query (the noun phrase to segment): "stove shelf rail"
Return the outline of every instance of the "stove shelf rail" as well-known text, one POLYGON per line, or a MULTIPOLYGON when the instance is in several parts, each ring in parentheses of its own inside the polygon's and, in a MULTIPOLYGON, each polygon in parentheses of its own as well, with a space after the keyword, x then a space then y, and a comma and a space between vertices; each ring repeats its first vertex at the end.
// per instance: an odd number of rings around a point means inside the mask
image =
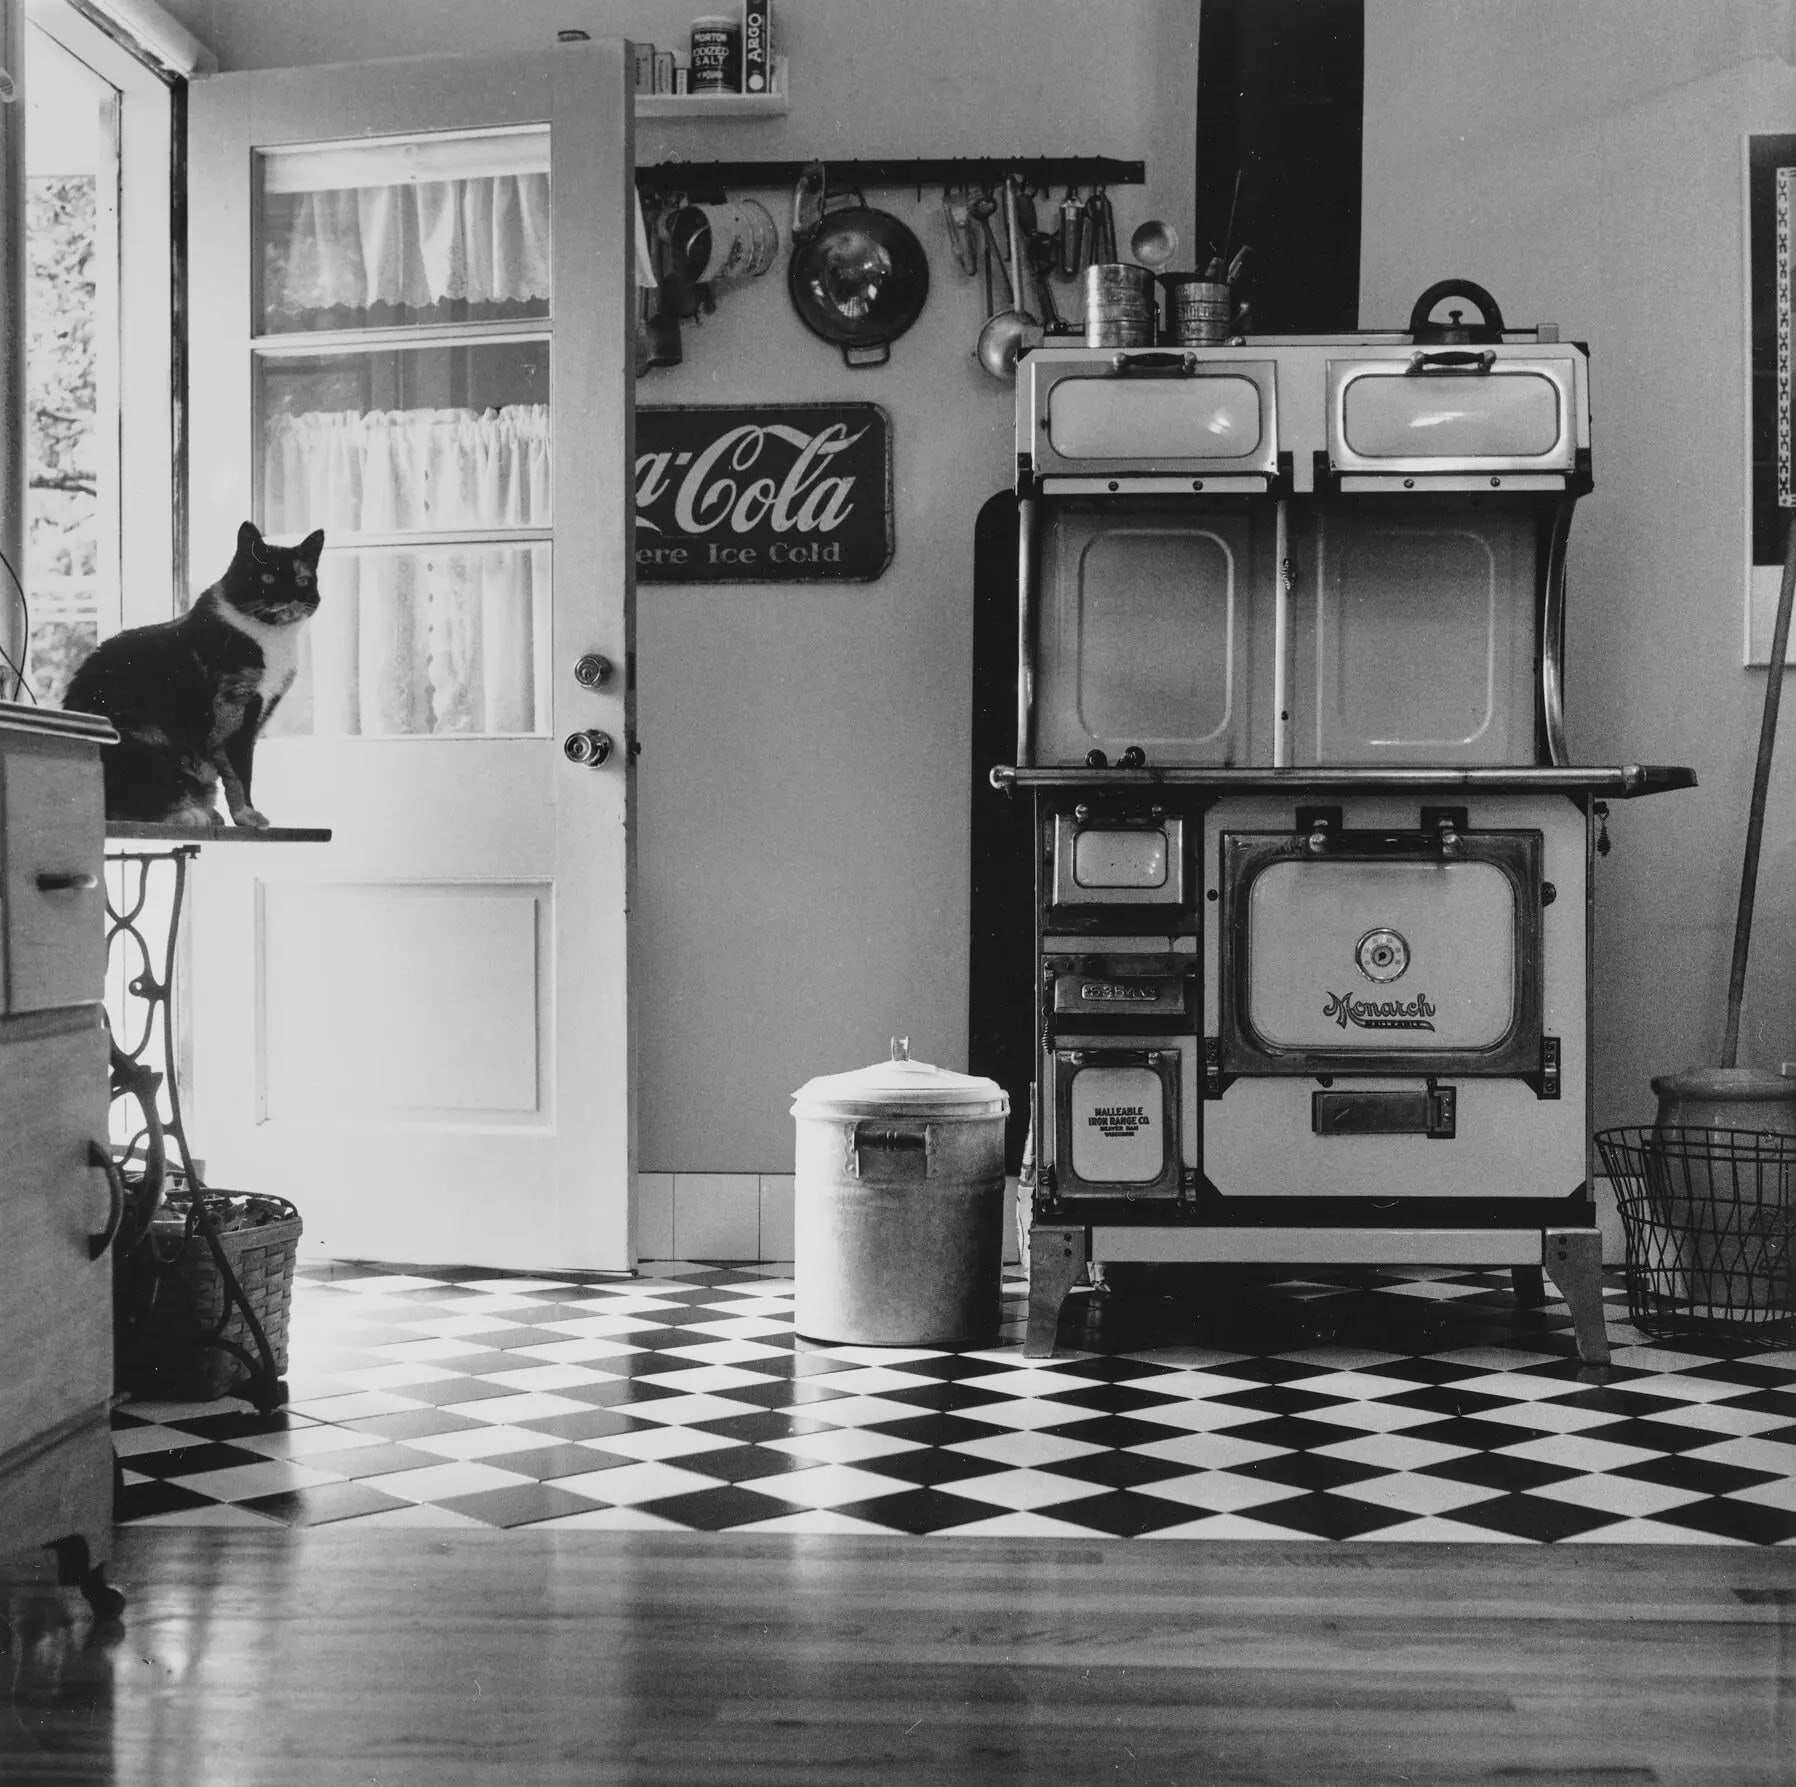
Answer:
POLYGON ((1119 792, 1172 788, 1213 791, 1218 796, 1246 793, 1402 792, 1452 789, 1491 794, 1561 793, 1567 796, 1627 800, 1696 787, 1695 770, 1683 765, 1624 764, 1607 766, 1315 766, 1286 768, 1175 766, 1108 767, 996 765, 988 772, 991 785, 1002 794, 1021 789, 1076 789, 1119 792))

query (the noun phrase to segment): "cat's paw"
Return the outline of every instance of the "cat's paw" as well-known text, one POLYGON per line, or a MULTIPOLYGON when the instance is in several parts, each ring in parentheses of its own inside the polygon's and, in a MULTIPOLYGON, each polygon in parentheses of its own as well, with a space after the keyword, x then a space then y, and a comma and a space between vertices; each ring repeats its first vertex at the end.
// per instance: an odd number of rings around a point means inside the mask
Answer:
POLYGON ((271 824, 267 817, 254 807, 246 804, 233 810, 232 817, 234 824, 241 828, 256 829, 266 829, 271 824))
POLYGON ((192 802, 185 802, 167 815, 167 823, 199 829, 219 827, 222 822, 215 809, 192 802))

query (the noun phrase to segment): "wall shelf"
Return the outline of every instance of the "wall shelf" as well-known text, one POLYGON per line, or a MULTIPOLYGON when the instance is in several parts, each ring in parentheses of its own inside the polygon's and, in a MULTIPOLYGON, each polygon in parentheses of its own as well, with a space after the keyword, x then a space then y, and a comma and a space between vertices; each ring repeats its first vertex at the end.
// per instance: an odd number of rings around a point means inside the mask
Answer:
POLYGON ((764 94, 729 93, 713 94, 667 94, 639 93, 634 96, 637 119, 700 121, 707 120, 742 120, 780 116, 788 113, 787 66, 784 58, 775 58, 771 88, 764 94))

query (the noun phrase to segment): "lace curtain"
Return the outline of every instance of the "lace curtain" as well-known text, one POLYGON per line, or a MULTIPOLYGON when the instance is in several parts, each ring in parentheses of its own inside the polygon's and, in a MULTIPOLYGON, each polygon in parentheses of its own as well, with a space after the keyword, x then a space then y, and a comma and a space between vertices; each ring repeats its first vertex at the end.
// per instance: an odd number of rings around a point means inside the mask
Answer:
POLYGON ((272 317, 294 318, 339 307, 363 312, 379 304, 417 311, 448 301, 484 304, 546 303, 551 286, 549 175, 540 171, 294 193, 289 221, 273 243, 265 281, 265 303, 272 317))
MULTIPOLYGON (((331 734, 533 733, 543 721, 536 665, 548 657, 550 553, 546 543, 328 550, 320 567, 321 606, 305 631, 301 681, 271 723, 275 732, 331 734)), ((550 432, 547 406, 521 405, 480 412, 464 409, 278 415, 266 425, 264 511, 268 532, 291 537, 323 526, 328 543, 346 534, 550 525, 550 432)))

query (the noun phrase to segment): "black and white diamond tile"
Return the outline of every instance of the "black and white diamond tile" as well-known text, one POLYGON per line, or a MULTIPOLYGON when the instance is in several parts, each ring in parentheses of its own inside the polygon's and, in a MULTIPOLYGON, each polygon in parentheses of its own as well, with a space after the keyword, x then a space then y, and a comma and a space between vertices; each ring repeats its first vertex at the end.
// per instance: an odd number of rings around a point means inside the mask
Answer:
POLYGON ((1796 1544, 1796 1351, 1735 1358, 1652 1342, 1630 1328, 1612 1291, 1613 1366, 1598 1374, 1579 1366, 1562 1304, 1518 1308, 1504 1274, 1406 1269, 1311 1275, 1241 1274, 1220 1300, 1156 1279, 1075 1296, 1063 1334, 1074 1349, 1048 1361, 1021 1357, 1024 1286, 1011 1283, 999 1345, 968 1351, 819 1344, 793 1332, 793 1286, 778 1267, 730 1269, 671 1261, 629 1280, 349 1265, 304 1267, 294 1290, 289 1406, 265 1417, 241 1402, 123 1404, 114 1416, 126 1522, 240 1526, 343 1524, 888 1534, 1716 1544, 1796 1544))

